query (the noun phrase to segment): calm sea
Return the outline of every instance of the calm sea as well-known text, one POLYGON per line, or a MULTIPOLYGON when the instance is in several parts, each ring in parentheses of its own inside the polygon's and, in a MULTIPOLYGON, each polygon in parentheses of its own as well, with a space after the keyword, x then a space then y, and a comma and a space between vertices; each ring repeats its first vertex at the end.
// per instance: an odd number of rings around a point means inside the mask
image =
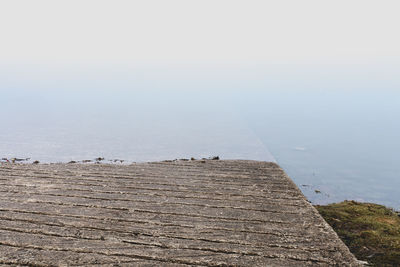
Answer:
POLYGON ((252 159, 278 162, 313 203, 327 203, 350 199, 379 203, 400 209, 400 96, 398 84, 393 75, 388 78, 381 72, 373 72, 368 76, 368 70, 336 73, 312 71, 282 71, 282 66, 277 69, 271 68, 260 72, 253 69, 231 71, 179 70, 133 70, 122 72, 95 71, 69 74, 42 71, 22 72, 5 70, 1 71, 0 104, 1 108, 0 125, 0 158, 28 158, 45 162, 64 162, 104 157, 106 161, 122 158, 126 162, 155 161, 166 159, 219 156, 223 159, 252 159))

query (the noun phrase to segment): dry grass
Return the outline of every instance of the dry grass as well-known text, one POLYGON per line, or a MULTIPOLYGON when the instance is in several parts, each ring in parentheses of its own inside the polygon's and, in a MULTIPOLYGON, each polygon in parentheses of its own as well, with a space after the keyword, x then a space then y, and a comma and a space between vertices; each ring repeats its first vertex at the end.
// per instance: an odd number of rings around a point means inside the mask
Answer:
POLYGON ((367 261, 374 266, 400 266, 400 217, 392 210, 381 205, 366 203, 361 203, 353 201, 344 201, 344 202, 322 206, 315 206, 324 218, 333 228, 358 259, 367 261))

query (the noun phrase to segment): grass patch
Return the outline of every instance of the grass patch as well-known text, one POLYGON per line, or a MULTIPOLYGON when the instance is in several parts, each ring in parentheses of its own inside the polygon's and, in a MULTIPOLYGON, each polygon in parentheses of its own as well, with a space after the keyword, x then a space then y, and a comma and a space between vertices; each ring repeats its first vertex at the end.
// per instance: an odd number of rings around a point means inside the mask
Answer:
POLYGON ((391 209, 381 205, 366 203, 361 203, 353 201, 344 201, 344 202, 322 206, 318 205, 316 207, 319 212, 325 220, 329 223, 339 236, 349 248, 352 253, 360 260, 367 261, 373 266, 400 266, 400 218, 398 214, 391 209))

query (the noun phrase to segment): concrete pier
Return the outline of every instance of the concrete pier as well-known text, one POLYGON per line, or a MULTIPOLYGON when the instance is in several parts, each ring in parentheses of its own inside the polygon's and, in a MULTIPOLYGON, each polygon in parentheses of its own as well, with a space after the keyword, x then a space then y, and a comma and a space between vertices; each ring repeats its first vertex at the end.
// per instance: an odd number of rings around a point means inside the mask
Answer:
POLYGON ((252 161, 193 160, 164 162, 142 163, 127 165, 92 164, 0 164, 0 265, 59 266, 81 265, 86 266, 213 266, 360 266, 356 259, 281 168, 276 163, 252 161))

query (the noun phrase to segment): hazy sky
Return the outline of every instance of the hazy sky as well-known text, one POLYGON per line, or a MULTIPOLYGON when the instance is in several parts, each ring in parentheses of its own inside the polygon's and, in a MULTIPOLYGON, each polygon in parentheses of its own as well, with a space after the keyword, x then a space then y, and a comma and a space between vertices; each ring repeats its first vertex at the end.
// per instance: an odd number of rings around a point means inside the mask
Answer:
POLYGON ((206 0, 148 0, 144 1, 100 0, 25 0, 1 0, 0 5, 0 64, 4 66, 24 64, 62 65, 104 65, 113 64, 147 66, 167 64, 203 64, 207 65, 264 64, 274 63, 293 64, 339 64, 373 62, 400 63, 399 9, 400 1, 337 0, 333 1, 309 0, 298 1, 206 0))
POLYGON ((129 159, 133 161, 166 158, 217 155, 235 158, 266 159, 269 153, 265 146, 269 147, 278 161, 299 184, 307 184, 313 176, 315 182, 332 186, 334 192, 340 191, 340 197, 351 199, 359 195, 371 200, 398 206, 394 196, 398 196, 398 159, 400 127, 398 122, 400 91, 400 0, 293 0, 240 0, 126 0, 0 0, 0 106, 3 114, 0 118, 0 157, 29 157, 43 161, 63 161, 99 157, 129 159))

